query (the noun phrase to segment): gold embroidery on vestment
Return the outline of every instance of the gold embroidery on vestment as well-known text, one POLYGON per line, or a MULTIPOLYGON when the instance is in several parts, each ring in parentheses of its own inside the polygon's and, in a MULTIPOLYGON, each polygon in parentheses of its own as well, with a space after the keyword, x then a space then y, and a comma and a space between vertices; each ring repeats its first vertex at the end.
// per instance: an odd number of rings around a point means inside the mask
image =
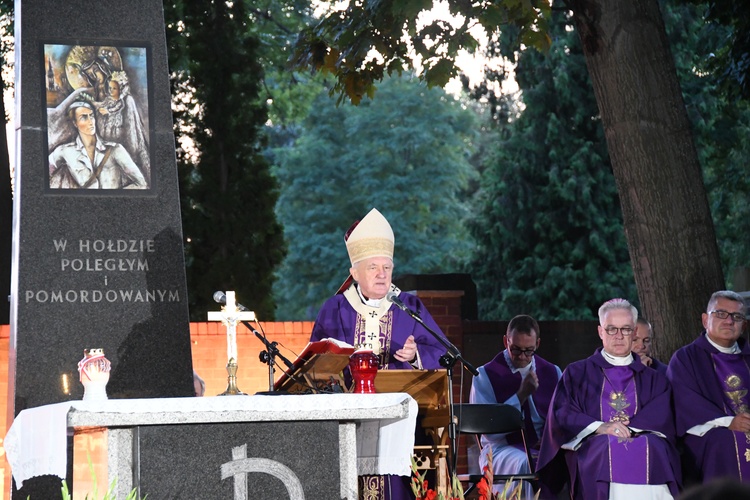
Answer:
POLYGON ((610 393, 608 404, 615 412, 610 419, 610 422, 621 422, 628 421, 630 418, 625 411, 630 405, 624 392, 614 391, 610 393))
POLYGON ((382 476, 360 476, 360 500, 382 500, 385 496, 385 478, 382 476))
POLYGON ((726 388, 725 393, 730 401, 730 404, 735 414, 742 413, 750 413, 750 409, 744 400, 747 395, 748 391, 747 389, 741 389, 742 384, 742 380, 740 376, 735 374, 730 374, 724 381, 726 388))
POLYGON ((385 369, 390 359, 390 348, 393 330, 393 324, 392 322, 393 316, 389 311, 381 317, 377 324, 378 332, 366 332, 367 323, 362 315, 358 315, 358 320, 355 329, 354 339, 356 344, 366 344, 372 347, 373 352, 378 355, 381 369, 385 369))

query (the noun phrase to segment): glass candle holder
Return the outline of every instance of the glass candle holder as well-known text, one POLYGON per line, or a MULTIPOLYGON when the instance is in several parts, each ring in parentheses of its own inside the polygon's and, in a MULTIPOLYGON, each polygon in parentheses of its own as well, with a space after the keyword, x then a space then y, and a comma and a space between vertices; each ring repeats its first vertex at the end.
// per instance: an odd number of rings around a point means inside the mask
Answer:
POLYGON ((379 358, 369 349, 363 349, 355 351, 350 357, 349 366, 354 384, 352 392, 360 394, 375 394, 375 387, 374 380, 379 368, 379 358))
POLYGON ((81 382, 84 387, 84 393, 83 400, 107 400, 106 386, 109 380, 111 367, 111 362, 105 357, 103 349, 85 349, 83 359, 78 363, 79 377, 81 382))

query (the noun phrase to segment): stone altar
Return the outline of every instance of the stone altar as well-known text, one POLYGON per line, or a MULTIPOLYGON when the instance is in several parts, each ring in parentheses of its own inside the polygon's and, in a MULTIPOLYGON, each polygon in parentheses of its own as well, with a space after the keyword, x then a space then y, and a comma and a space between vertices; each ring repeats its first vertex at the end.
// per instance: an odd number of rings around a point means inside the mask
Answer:
MULTIPOLYGON (((349 394, 150 399, 69 402, 26 410, 19 415, 5 439, 5 448, 18 484, 37 474, 65 474, 66 433, 103 432, 107 440, 107 470, 97 470, 98 484, 103 485, 117 477, 117 493, 121 499, 134 487, 149 498, 252 499, 357 499, 357 474, 382 474, 410 475, 414 429, 418 410, 416 402, 406 393, 365 395, 349 394)), ((75 461, 86 460, 85 450, 75 449, 75 461)), ((75 498, 83 498, 85 492, 75 489, 75 498)))

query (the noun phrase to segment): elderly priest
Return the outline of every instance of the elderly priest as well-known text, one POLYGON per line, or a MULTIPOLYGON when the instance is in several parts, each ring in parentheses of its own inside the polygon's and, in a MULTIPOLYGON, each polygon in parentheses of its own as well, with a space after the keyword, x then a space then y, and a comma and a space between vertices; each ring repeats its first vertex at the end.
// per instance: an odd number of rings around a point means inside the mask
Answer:
POLYGON ((598 332, 604 346, 588 358, 571 364, 566 368, 553 396, 544 430, 537 467, 543 481, 554 490, 560 487, 567 467, 571 498, 584 500, 631 499, 670 499, 677 496, 681 475, 675 440, 673 413, 670 406, 671 388, 665 375, 642 364, 639 357, 631 353, 632 339, 637 319, 637 310, 625 299, 613 299, 600 306, 598 332))
MULTIPOLYGON (((369 346, 380 359, 380 369, 439 369, 439 358, 446 352, 441 343, 407 313, 395 306, 386 296, 391 291, 410 309, 418 314, 428 327, 439 333, 439 327, 418 297, 401 291, 392 283, 394 246, 394 234, 389 223, 379 211, 373 208, 362 220, 352 226, 345 236, 346 247, 351 262, 350 275, 335 295, 327 300, 318 314, 311 337, 311 341, 333 338, 355 345, 369 346)), ((360 486, 360 498, 392 499, 413 498, 407 477, 385 476, 366 476, 360 486)))

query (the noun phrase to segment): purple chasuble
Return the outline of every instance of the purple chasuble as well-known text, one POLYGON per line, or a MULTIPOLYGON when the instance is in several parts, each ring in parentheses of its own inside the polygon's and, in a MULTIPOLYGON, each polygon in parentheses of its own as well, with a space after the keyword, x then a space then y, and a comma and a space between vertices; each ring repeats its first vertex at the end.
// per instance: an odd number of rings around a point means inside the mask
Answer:
POLYGON ((745 471, 750 456, 748 440, 745 434, 732 431, 725 427, 715 427, 701 436, 686 433, 689 429, 726 416, 734 416, 736 405, 747 404, 747 398, 738 394, 727 395, 728 392, 747 390, 750 377, 750 348, 744 338, 738 339, 739 354, 723 354, 708 342, 705 329, 696 340, 676 351, 670 362, 667 374, 675 388, 674 399, 677 433, 684 438, 686 474, 697 476, 703 483, 718 478, 732 477, 746 482, 750 482, 750 476, 745 471), (734 373, 738 379, 727 380, 734 373), (737 389, 731 389, 732 385, 737 385, 737 389))
MULTIPOLYGON (((405 312, 393 305, 380 321, 380 334, 383 339, 380 344, 385 347, 383 355, 386 364, 380 369, 412 369, 411 364, 399 361, 392 355, 401 349, 409 336, 413 334, 424 369, 440 369, 439 359, 445 352, 443 345, 415 320, 405 312)), ((354 345, 358 342, 355 336, 358 331, 361 318, 343 295, 339 294, 328 299, 319 312, 313 328, 310 341, 317 341, 326 338, 334 338, 354 345)), ((432 316, 418 297, 402 292, 399 297, 405 305, 420 316, 427 326, 440 334, 442 333, 432 316)))
MULTIPOLYGON (((713 353, 712 356, 716 374, 722 387, 723 395, 728 415, 735 415, 739 413, 750 413, 750 407, 748 403, 748 388, 750 388, 750 370, 744 360, 738 354, 713 353)), ((739 431, 732 431, 738 462, 737 464, 740 480, 750 480, 750 435, 739 431)))
POLYGON ((681 480, 680 461, 676 448, 670 385, 664 375, 643 365, 637 355, 631 364, 624 367, 615 367, 602 358, 601 348, 588 358, 571 364, 565 370, 552 398, 542 439, 537 467, 543 482, 554 492, 560 491, 568 475, 571 498, 588 500, 607 499, 609 495, 609 482, 638 484, 666 484, 673 496, 677 496, 681 480), (562 449, 562 445, 571 441, 585 428, 598 421, 606 421, 618 417, 629 417, 630 426, 645 431, 628 439, 619 440, 608 435, 592 434, 586 437, 576 451, 562 449), (653 431, 665 435, 666 439, 659 437, 653 431))
MULTIPOLYGON (((520 373, 513 373, 506 360, 503 349, 491 362, 484 365, 485 371, 492 386, 498 403, 503 403, 516 394, 520 387, 522 380, 520 373)), ((558 378, 556 366, 536 355, 534 357, 539 386, 531 397, 539 415, 543 418, 546 416, 558 378)), ((526 429, 527 443, 530 447, 537 446, 539 439, 532 425, 526 429)), ((508 443, 522 449, 521 433, 518 431, 507 436, 508 443)), ((527 423, 531 423, 527 403, 524 408, 524 418, 527 423)))
MULTIPOLYGON (((401 349, 409 336, 413 334, 424 369, 440 369, 439 359, 445 352, 444 346, 422 326, 405 312, 393 305, 380 320, 380 344, 385 348, 380 360, 386 362, 380 369, 413 369, 409 363, 398 361, 393 354, 401 349)), ((358 343, 356 336, 361 330, 362 319, 343 294, 337 294, 326 301, 319 312, 313 328, 310 341, 316 341, 328 338, 334 338, 354 345, 358 343)), ((384 476, 360 476, 359 480, 360 500, 406 500, 415 498, 410 486, 411 477, 403 476, 388 475, 384 476)), ((411 294, 403 292, 398 295, 405 305, 420 316, 427 326, 438 333, 442 333, 435 321, 419 298, 411 294)), ((415 439, 420 442, 420 431, 415 439)), ((348 367, 344 374, 348 375, 348 367)))
MULTIPOLYGON (((631 438, 618 437, 607 435, 609 451, 608 455, 609 475, 609 481, 627 484, 649 484, 648 479, 647 461, 648 453, 648 440, 631 438)), ((604 422, 622 422, 629 421, 637 411, 638 400, 635 389, 634 374, 632 370, 626 366, 613 366, 604 370, 604 381, 602 389, 601 402, 602 411, 600 420, 604 422)))

